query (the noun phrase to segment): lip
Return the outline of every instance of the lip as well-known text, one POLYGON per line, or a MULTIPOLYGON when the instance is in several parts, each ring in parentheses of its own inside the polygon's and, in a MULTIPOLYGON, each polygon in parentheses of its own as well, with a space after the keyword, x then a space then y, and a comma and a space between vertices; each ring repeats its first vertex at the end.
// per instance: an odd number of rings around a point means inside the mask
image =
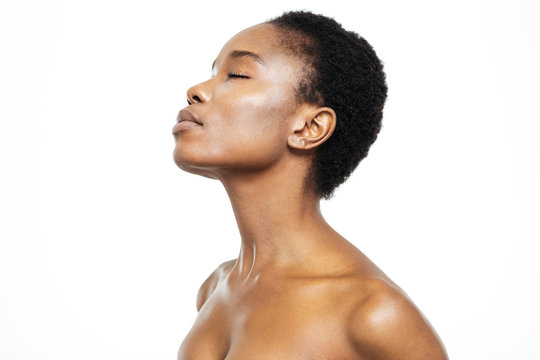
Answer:
POLYGON ((173 127, 172 132, 174 134, 190 128, 201 127, 204 125, 199 121, 197 119, 187 108, 183 108, 179 113, 177 117, 177 124, 173 127))
POLYGON ((191 111, 186 108, 183 108, 179 113, 177 117, 177 123, 179 123, 185 121, 190 121, 202 126, 203 124, 195 117, 191 111))

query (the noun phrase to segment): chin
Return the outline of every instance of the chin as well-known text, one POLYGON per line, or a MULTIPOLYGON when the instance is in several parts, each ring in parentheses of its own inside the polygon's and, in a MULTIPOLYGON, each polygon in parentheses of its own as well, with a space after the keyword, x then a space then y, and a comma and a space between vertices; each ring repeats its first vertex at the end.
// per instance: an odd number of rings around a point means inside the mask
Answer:
POLYGON ((189 173, 206 177, 212 179, 218 179, 217 174, 209 169, 194 161, 190 161, 184 157, 183 157, 176 151, 179 149, 175 149, 173 156, 174 161, 177 166, 182 170, 189 173))

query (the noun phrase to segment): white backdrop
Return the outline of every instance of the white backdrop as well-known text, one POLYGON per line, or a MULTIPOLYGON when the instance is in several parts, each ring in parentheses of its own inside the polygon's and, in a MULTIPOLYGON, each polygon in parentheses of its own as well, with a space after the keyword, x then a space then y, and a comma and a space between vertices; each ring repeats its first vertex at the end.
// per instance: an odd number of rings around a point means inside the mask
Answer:
POLYGON ((195 299, 199 285, 220 262, 237 257, 240 242, 231 207, 220 182, 181 172, 172 161, 174 142, 171 132, 178 110, 185 106, 186 88, 209 77, 211 64, 224 43, 238 31, 289 10, 305 9, 331 16, 372 43, 385 65, 390 89, 382 131, 371 152, 332 200, 321 203, 327 222, 369 256, 408 293, 437 329, 452 359, 540 359, 540 268, 538 264, 540 232, 540 109, 538 104, 540 77, 540 3, 536 1, 386 1, 368 2, 275 0, 256 4, 248 1, 197 2, 167 1, 1 1, 0 10, 0 170, 0 359, 172 359, 196 316, 195 299))

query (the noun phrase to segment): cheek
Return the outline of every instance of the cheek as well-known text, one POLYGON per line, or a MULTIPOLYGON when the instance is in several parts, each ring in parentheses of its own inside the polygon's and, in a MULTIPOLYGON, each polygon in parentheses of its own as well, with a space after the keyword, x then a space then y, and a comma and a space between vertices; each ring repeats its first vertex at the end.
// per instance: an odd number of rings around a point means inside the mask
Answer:
MULTIPOLYGON (((252 129, 253 135, 260 133, 265 133, 281 123, 290 115, 292 109, 289 93, 283 84, 275 84, 258 88, 254 86, 243 91, 231 95, 229 99, 224 100, 224 104, 230 104, 227 113, 222 115, 226 122, 234 126, 238 126, 252 129)), ((226 108, 226 105, 221 108, 226 108)))
POLYGON ((262 93, 258 94, 252 94, 243 97, 235 101, 232 111, 227 115, 227 119, 231 126, 237 130, 248 129, 253 137, 266 135, 270 132, 277 129, 275 125, 279 124, 281 119, 286 115, 284 112, 285 108, 282 100, 279 95, 273 96, 267 93, 262 93))
POLYGON ((286 148, 287 135, 286 130, 281 124, 288 117, 290 110, 290 103, 284 94, 282 88, 274 87, 266 87, 262 89, 248 89, 243 93, 228 94, 225 98, 216 98, 215 108, 220 110, 212 118, 212 142, 209 151, 215 155, 227 155, 229 161, 247 161, 266 162, 270 161, 283 152, 286 148))

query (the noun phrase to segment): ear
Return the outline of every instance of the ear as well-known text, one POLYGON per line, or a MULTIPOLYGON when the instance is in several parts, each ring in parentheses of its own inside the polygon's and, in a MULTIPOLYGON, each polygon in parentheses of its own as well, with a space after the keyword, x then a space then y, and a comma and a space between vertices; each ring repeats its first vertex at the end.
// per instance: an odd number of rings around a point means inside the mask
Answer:
POLYGON ((312 149, 322 144, 331 136, 335 129, 337 117, 335 111, 328 107, 322 107, 309 111, 305 112, 299 116, 294 125, 294 134, 291 134, 288 139, 288 145, 297 149, 312 149))

